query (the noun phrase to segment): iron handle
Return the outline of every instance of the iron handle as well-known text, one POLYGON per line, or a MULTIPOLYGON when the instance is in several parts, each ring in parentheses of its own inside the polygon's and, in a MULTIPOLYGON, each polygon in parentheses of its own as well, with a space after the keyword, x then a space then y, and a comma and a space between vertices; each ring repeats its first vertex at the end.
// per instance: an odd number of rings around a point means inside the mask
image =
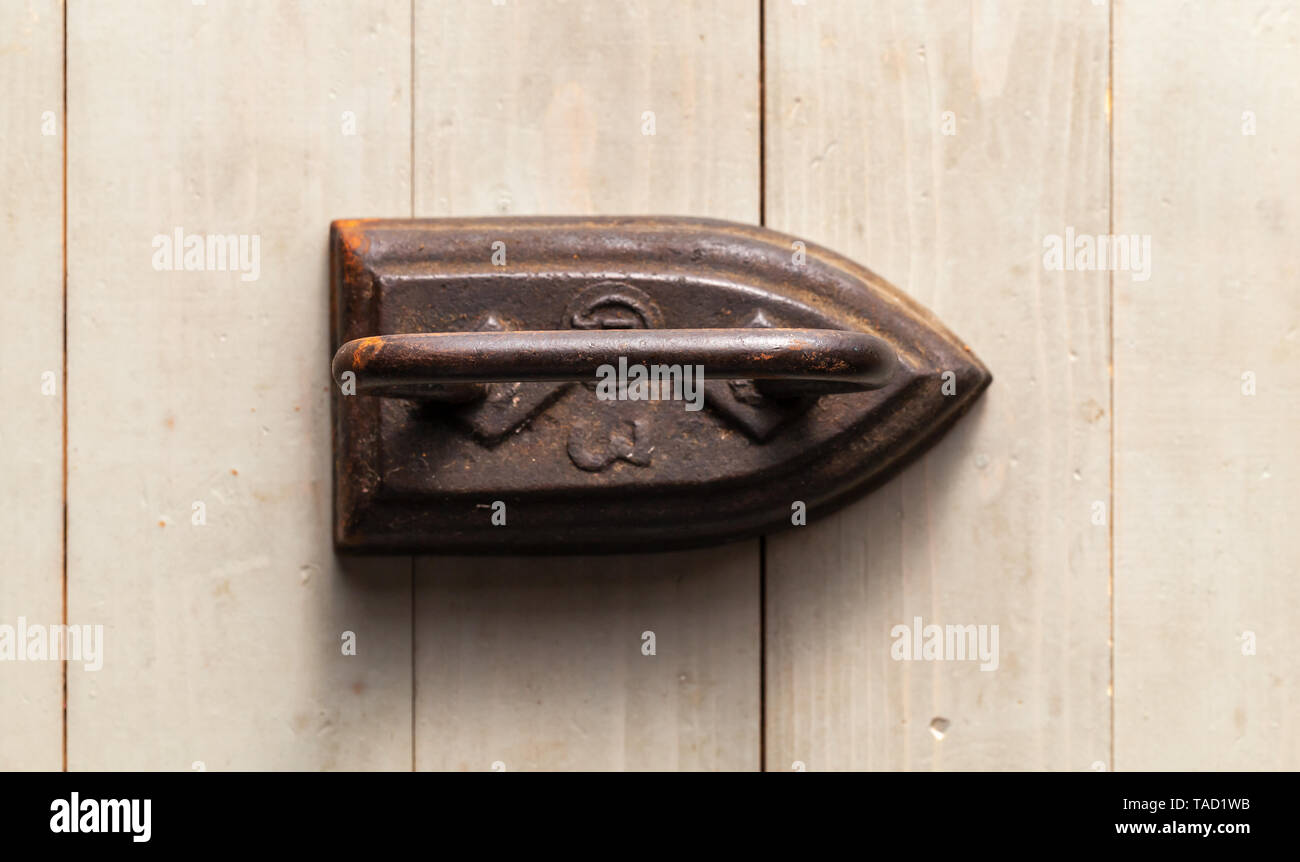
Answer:
POLYGON ((750 379, 758 381, 765 394, 779 397, 865 391, 886 386, 897 366, 896 354, 886 341, 863 332, 831 329, 732 328, 724 329, 641 329, 447 332, 386 335, 355 339, 340 346, 331 364, 335 379, 342 382, 344 373, 353 372, 357 394, 456 401, 480 396, 482 382, 595 381, 600 365, 685 365, 700 366, 707 379, 750 379))

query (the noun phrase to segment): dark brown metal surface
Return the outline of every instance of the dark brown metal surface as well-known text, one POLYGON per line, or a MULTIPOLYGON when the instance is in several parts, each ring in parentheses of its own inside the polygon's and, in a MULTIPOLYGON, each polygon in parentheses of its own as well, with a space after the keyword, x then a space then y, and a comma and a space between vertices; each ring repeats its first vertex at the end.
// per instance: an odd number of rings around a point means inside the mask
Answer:
POLYGON ((334 368, 335 536, 340 550, 371 552, 589 553, 672 549, 732 540, 790 526, 793 504, 804 503, 812 519, 875 486, 934 441, 979 395, 991 378, 972 353, 924 310, 864 268, 812 244, 794 254, 793 238, 759 228, 717 221, 671 218, 518 218, 340 221, 331 231, 334 368), (595 387, 596 368, 623 363, 703 366, 703 410, 686 410, 681 400, 602 400, 595 387))
POLYGON ((356 339, 339 347, 332 366, 336 381, 348 370, 356 374, 356 393, 394 397, 427 397, 427 387, 467 383, 530 381, 593 381, 601 365, 702 365, 716 379, 795 380, 812 383, 804 389, 809 395, 877 389, 886 384, 898 364, 886 341, 864 333, 838 330, 754 329, 551 331, 397 334, 356 339))

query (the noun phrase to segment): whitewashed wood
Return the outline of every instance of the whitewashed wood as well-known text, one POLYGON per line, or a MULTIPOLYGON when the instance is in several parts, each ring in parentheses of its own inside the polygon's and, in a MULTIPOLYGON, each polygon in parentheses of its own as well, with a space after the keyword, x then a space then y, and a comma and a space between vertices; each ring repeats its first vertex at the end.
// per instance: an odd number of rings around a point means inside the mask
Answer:
POLYGON ((418 768, 446 770, 602 770, 757 769, 759 755, 758 556, 755 541, 733 547, 664 555, 608 558, 566 557, 540 560, 429 558, 417 559, 416 650, 416 751, 418 768), (655 655, 642 654, 645 632, 654 632, 655 655))
MULTIPOLYGON (((20 616, 30 624, 53 625, 62 623, 63 291, 62 281, 63 131, 62 13, 57 1, 0 4, 0 80, 5 82, 5 95, 0 101, 0 203, 6 239, 6 260, 0 290, 0 319, 7 323, 0 344, 0 536, 4 536, 4 563, 0 570, 0 624, 17 629, 20 616)), ((4 716, 0 740, 0 770, 58 770, 62 762, 62 665, 53 661, 0 661, 0 715, 4 716)))
POLYGON ((70 670, 68 759, 70 769, 403 769, 411 766, 410 570, 407 558, 368 563, 349 573, 335 561, 331 545, 327 235, 331 218, 409 211, 409 8, 404 4, 219 2, 202 5, 157 0, 128 4, 73 3, 69 10, 69 428, 69 607, 72 620, 106 626, 106 661, 99 673, 70 670), (231 272, 158 272, 153 267, 152 238, 179 225, 191 232, 261 235, 261 278, 247 283, 231 272), (207 526, 191 526, 192 501, 205 502, 207 526), (357 634, 357 656, 342 656, 341 633, 357 634), (355 113, 356 135, 344 135, 344 111, 355 113))
POLYGON ((1108 10, 1088 3, 810 2, 804 6, 773 0, 766 6, 767 224, 827 245, 866 264, 931 308, 973 348, 994 373, 993 387, 942 443, 892 482, 838 516, 768 539, 766 614, 767 769, 851 769, 1086 769, 1109 762, 1108 528, 1091 524, 1091 503, 1109 499, 1108 297, 1105 273, 1044 271, 1043 236, 1073 226, 1078 232, 1106 233, 1108 217, 1106 94, 1108 10), (983 673, 974 662, 904 662, 891 660, 892 626, 923 624, 999 625, 1000 668, 983 673), (956 134, 942 134, 946 111, 952 111, 956 134))
POLYGON ((1251 1, 1202 3, 1119 3, 1115 9, 1114 136, 1114 217, 1117 232, 1151 236, 1151 280, 1115 275, 1116 509, 1115 556, 1115 766, 1127 770, 1300 769, 1299 692, 1300 539, 1296 529, 1300 463, 1296 429, 1300 426, 1300 105, 1300 3, 1251 1), (1255 396, 1242 394, 1247 372, 1254 374, 1255 396), (1255 655, 1245 654, 1247 632, 1253 633, 1255 655))
MULTIPOLYGON (((69 669, 70 768, 320 768, 539 769, 756 768, 759 759, 758 546, 639 558, 419 561, 413 675, 409 559, 377 560, 349 579, 330 551, 325 236, 333 216, 507 213, 674 212, 757 219, 757 11, 754 4, 417 3, 415 134, 411 130, 410 8, 403 4, 70 4, 69 621, 108 627, 105 670, 69 669), (152 270, 150 240, 173 228, 261 234, 262 278, 152 270), (340 656, 338 634, 357 631, 360 655, 340 656), (206 501, 208 526, 190 526, 191 501, 206 501), (645 630, 656 632, 657 656, 640 654, 645 630), (356 112, 357 135, 342 135, 343 110, 356 112), (656 136, 642 136, 643 111, 655 111, 656 136)), ((1300 458, 1293 445, 1300 404, 1297 180, 1300 13, 1293 2, 1115 4, 1114 187, 1109 186, 1105 92, 1109 9, 1090 4, 769 2, 767 8, 767 222, 859 258, 928 304, 979 352, 997 378, 986 398, 930 456, 844 515, 768 541, 766 766, 813 768, 1296 768, 1297 543, 1289 528, 1300 458), (1045 233, 1108 233, 1112 200, 1115 231, 1153 236, 1152 280, 1115 276, 1114 740, 1111 735, 1107 524, 1092 526, 1093 502, 1111 502, 1107 274, 1043 271, 1045 233), (920 615, 927 623, 1000 624, 1001 668, 892 662, 890 628, 920 615), (1245 371, 1255 372, 1256 396, 1240 393, 1245 371), (1242 632, 1254 633, 1257 655, 1242 655, 1242 632), (1258 134, 1242 135, 1244 111, 1253 111, 1258 134), (958 133, 940 134, 949 109, 958 133)), ((60 620, 62 393, 41 394, 42 373, 61 378, 62 22, 58 4, 31 1, 0 6, 0 192, 13 253, 0 296, 0 318, 21 321, 0 345, 0 532, 8 537, 0 623, 60 620)), ((0 663, 0 768, 57 769, 61 761, 61 666, 53 663, 0 663)))
MULTIPOLYGON (((419 769, 595 769, 756 769, 759 764, 759 569, 757 541, 720 549, 667 556, 541 560, 417 560, 416 591, 416 759, 419 769), (641 655, 644 631, 656 633, 656 656, 641 655)), ((676 213, 755 221, 758 217, 758 9, 753 2, 663 4, 652 3, 416 3, 416 214, 422 216, 594 213, 676 213), (655 135, 641 134, 652 111, 655 135)))

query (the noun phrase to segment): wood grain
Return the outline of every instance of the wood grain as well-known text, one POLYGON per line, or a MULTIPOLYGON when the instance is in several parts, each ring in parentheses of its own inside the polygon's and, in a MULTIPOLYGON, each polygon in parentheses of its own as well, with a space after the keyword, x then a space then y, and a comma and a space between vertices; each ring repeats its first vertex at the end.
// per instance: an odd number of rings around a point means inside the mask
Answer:
POLYGON ((891 483, 837 516, 768 539, 766 614, 767 769, 1086 769, 1109 764, 1108 527, 1091 523, 1093 502, 1109 499, 1108 281, 1105 273, 1047 271, 1043 263, 1044 236, 1066 231, 1105 233, 1108 225, 1107 9, 1086 3, 812 2, 800 5, 774 0, 766 5, 767 224, 829 246, 869 266, 935 311, 990 366, 993 386, 947 438, 891 483), (913 626, 918 616, 923 624, 999 626, 998 669, 984 673, 975 661, 900 661, 891 659, 895 625, 913 626))
MULTIPOLYGON (((416 766, 425 769, 756 769, 759 764, 759 570, 757 541, 704 552, 640 557, 473 561, 428 558, 416 561, 416 766), (642 654, 642 633, 655 633, 656 655, 642 654)), ((416 3, 415 215, 667 213, 758 220, 758 10, 754 2, 676 3, 670 12, 656 3, 416 3)))
POLYGON ((1300 462, 1296 430, 1300 423, 1300 163, 1300 93, 1296 86, 1300 46, 1300 3, 1122 3, 1115 10, 1114 145, 1115 232, 1150 236, 1152 251, 1149 281, 1115 273, 1116 518, 1115 547, 1116 767, 1127 770, 1300 769, 1297 674, 1300 541, 1295 528, 1300 462))
MULTIPOLYGON (((0 348, 0 533, 7 541, 0 625, 62 621, 64 365, 67 369, 67 621, 105 627, 104 669, 67 666, 67 765, 72 769, 1067 769, 1295 769, 1300 542, 1290 528, 1300 464, 1294 428, 1300 423, 1300 165, 1300 5, 1294 0, 1087 3, 765 0, 761 42, 758 2, 435 2, 69 2, 67 12, 67 355, 63 355, 63 14, 54 0, 20 0, 0 8, 0 194, 11 248, 0 313, 11 325, 0 348), (669 555, 508 559, 398 558, 342 563, 332 554, 326 238, 333 217, 665 212, 755 221, 820 242, 868 265, 934 310, 993 370, 993 387, 945 440, 891 483, 840 514, 768 539, 764 596, 758 542, 669 555), (893 660, 894 628, 922 624, 999 626, 998 665, 893 660), (1044 238, 1066 233, 1151 237, 1151 275, 1045 267, 1044 238), (183 233, 258 236, 259 273, 155 268, 154 238, 183 233), (765 55, 765 140, 760 148, 759 47, 765 55), (356 633, 357 656, 342 655, 343 632, 356 633)), ((0 662, 0 769, 58 769, 63 761, 62 667, 56 662, 0 662)))
POLYGON ((68 758, 70 769, 399 769, 411 766, 410 560, 396 558, 345 568, 333 557, 331 541, 327 236, 332 217, 402 214, 409 208, 409 8, 385 3, 72 3, 68 20, 69 176, 69 613, 72 620, 105 625, 106 660, 99 673, 70 669, 68 758), (260 236, 260 272, 156 270, 154 239, 180 226, 186 233, 260 236), (342 637, 355 632, 357 655, 343 656, 342 637), (206 506, 206 526, 192 524, 195 502, 206 506))
MULTIPOLYGON (((59 3, 32 1, 0 5, 0 77, 7 91, 0 103, 0 209, 3 213, 7 253, 0 302, 0 319, 9 324, 0 345, 0 530, 6 541, 0 598, 0 623, 16 641, 20 623, 45 626, 62 624, 63 292, 62 279, 63 149, 62 15, 59 3)), ((0 735, 0 770, 58 770, 62 762, 62 666, 56 661, 0 660, 0 711, 5 723, 0 735)), ((14 659, 27 644, 12 642, 14 659)))

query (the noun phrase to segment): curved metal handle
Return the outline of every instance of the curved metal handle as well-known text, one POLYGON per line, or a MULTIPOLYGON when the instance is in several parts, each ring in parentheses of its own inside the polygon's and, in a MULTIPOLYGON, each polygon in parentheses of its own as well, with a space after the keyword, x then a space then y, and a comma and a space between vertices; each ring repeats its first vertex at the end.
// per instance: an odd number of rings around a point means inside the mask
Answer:
POLYGON ((730 329, 642 329, 458 332, 384 335, 352 340, 339 347, 332 364, 334 377, 341 382, 344 372, 354 372, 356 393, 389 397, 469 400, 482 394, 481 383, 528 381, 587 381, 597 379, 599 367, 621 365, 700 366, 707 379, 749 379, 772 382, 763 384, 764 393, 778 397, 864 391, 886 386, 898 363, 895 353, 886 341, 862 332, 824 329, 734 328, 730 329))

